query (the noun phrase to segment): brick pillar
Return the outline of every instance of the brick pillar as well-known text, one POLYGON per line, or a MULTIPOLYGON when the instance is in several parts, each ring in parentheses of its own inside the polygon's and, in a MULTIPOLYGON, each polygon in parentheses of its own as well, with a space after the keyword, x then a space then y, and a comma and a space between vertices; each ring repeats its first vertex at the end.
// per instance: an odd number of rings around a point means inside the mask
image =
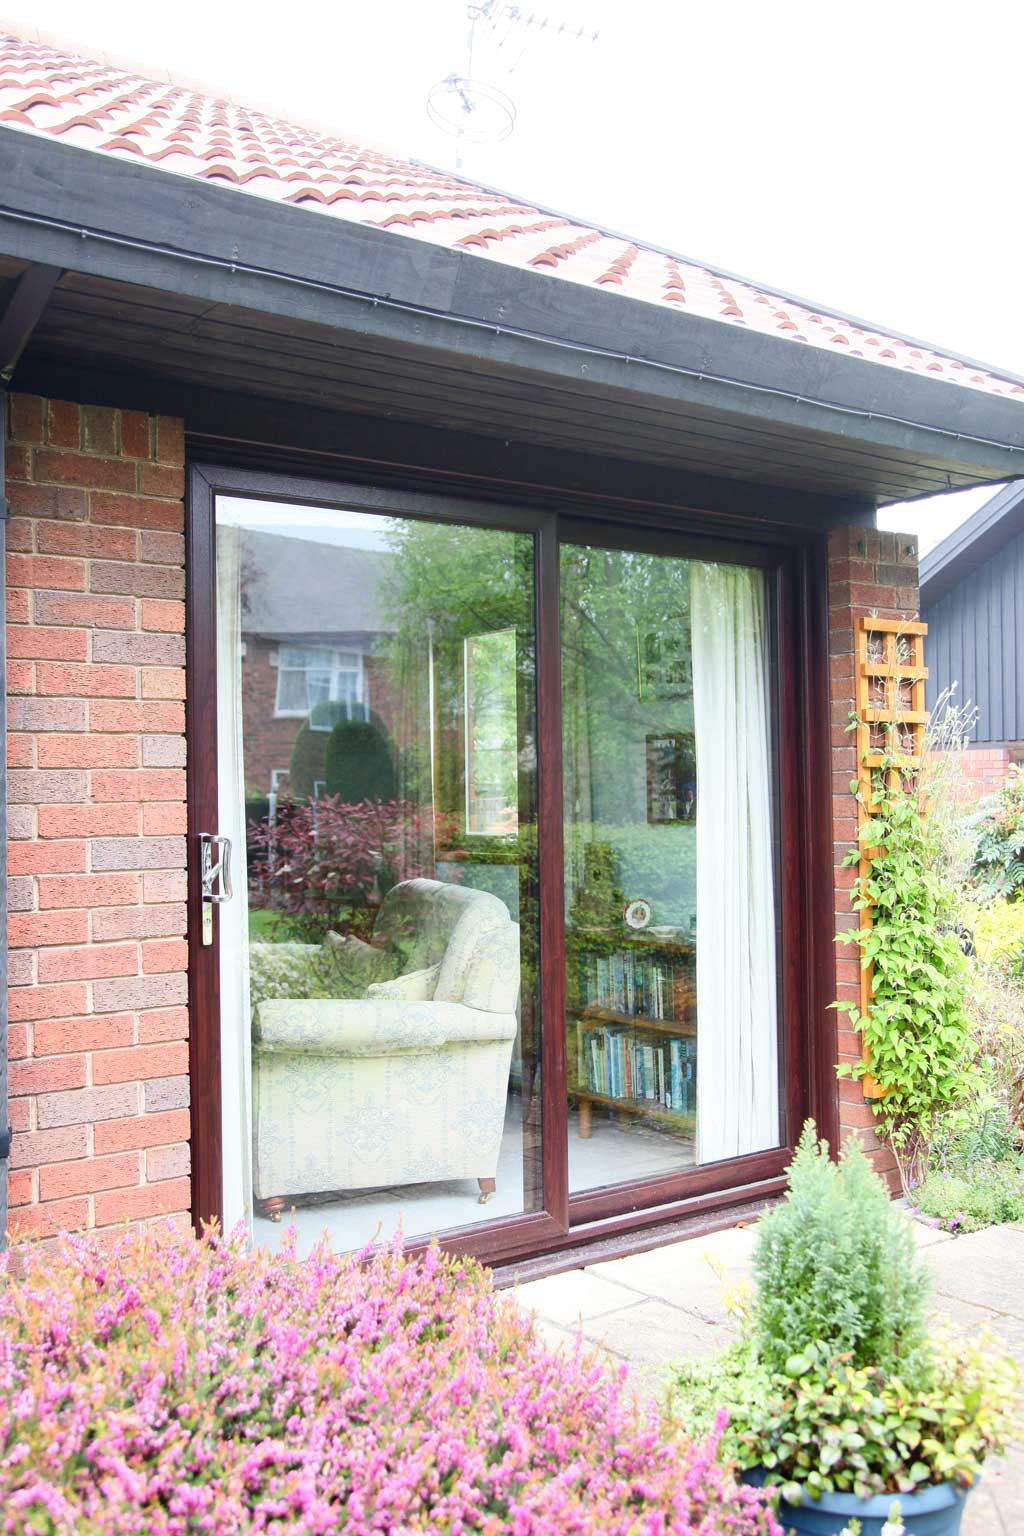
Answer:
POLYGON ((187 1212, 190 1204, 185 839, 183 440, 181 421, 14 394, 8 409, 8 609, 11 1120, 14 1128, 10 1186, 11 1232, 42 1235, 187 1212))
MULTIPOLYGON (((858 928, 859 916, 851 907, 856 868, 842 868, 842 861, 857 836, 856 804, 849 787, 857 771, 855 743, 845 727, 855 704, 855 626, 861 617, 916 618, 919 603, 917 537, 856 527, 842 527, 830 533, 828 551, 831 722, 836 933, 858 928)), ((894 1158, 875 1136, 873 1111, 864 1101, 861 1083, 845 1079, 839 1082, 841 1138, 858 1130, 878 1169, 898 1189, 894 1158)), ((859 1001, 859 952, 854 945, 836 945, 836 999, 859 1001)), ((858 1060, 861 1054, 858 1034, 850 1028, 845 1015, 840 1015, 838 1042, 840 1060, 858 1060)))

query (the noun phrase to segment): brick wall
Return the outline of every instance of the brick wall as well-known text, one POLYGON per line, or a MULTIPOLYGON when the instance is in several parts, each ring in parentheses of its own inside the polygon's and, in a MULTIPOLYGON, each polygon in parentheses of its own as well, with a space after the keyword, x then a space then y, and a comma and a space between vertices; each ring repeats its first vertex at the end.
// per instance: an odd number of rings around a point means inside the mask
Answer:
POLYGON ((301 718, 275 715, 279 669, 269 659, 279 651, 279 641, 246 635, 242 671, 243 738, 245 745, 245 782, 247 790, 265 794, 270 793, 273 769, 289 768, 296 738, 303 723, 301 718))
POLYGON ((184 662, 183 432, 177 420, 14 394, 8 402, 8 605, 10 958, 11 1230, 41 1235, 187 1211, 190 1203, 186 964, 184 662))
MULTIPOLYGON (((831 740, 836 933, 858 928, 860 918, 852 909, 852 890, 857 870, 842 868, 842 861, 857 836, 856 804, 850 792, 850 782, 857 772, 856 747, 845 727, 855 704, 855 629, 860 617, 917 618, 919 597, 916 537, 870 529, 851 527, 832 531, 828 549, 831 740)), ((856 1129, 871 1151, 876 1166, 897 1188, 893 1155, 881 1145, 873 1130, 874 1116, 858 1082, 840 1080, 840 1129, 843 1139, 856 1129)), ((854 946, 836 945, 836 997, 841 1000, 859 1000, 859 953, 854 946)), ((840 1061, 860 1059, 859 1035, 847 1026, 846 1015, 839 1015, 838 1048, 840 1061)))
POLYGON ((959 757, 959 780, 956 787, 957 799, 969 807, 985 796, 998 790, 1006 783, 1010 765, 1020 760, 1022 752, 1018 743, 1004 743, 996 745, 980 745, 968 747, 959 757))

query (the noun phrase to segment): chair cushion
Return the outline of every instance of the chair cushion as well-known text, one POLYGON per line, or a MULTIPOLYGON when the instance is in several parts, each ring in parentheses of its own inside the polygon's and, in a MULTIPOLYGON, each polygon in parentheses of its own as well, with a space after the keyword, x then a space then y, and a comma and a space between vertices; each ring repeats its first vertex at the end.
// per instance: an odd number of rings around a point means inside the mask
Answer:
POLYGON ((329 932, 325 938, 323 948, 328 972, 332 967, 342 989, 332 993, 334 997, 344 998, 363 996, 371 985, 393 979, 399 973, 401 957, 392 947, 378 944, 368 944, 353 935, 345 935, 329 932))
POLYGON ((261 1002, 277 999, 343 1000, 363 997, 372 982, 393 978, 399 970, 400 957, 395 953, 365 944, 358 939, 335 936, 337 944, 309 945, 297 942, 253 942, 249 948, 250 972, 250 1001, 254 1016, 261 1002))
POLYGON ((412 1001, 426 1001, 433 1000, 440 970, 440 963, 430 967, 403 974, 391 979, 372 984, 367 989, 367 999, 393 999, 412 1001))
POLYGON ((466 963, 463 978, 463 993, 461 1001, 467 1006, 494 1013, 512 1013, 516 1008, 520 983, 519 926, 510 922, 480 935, 466 963))
POLYGON ((325 998, 333 995, 323 975, 321 946, 292 942, 274 942, 256 941, 249 946, 250 975, 250 1000, 254 1015, 261 1002, 273 999, 304 998, 325 998))

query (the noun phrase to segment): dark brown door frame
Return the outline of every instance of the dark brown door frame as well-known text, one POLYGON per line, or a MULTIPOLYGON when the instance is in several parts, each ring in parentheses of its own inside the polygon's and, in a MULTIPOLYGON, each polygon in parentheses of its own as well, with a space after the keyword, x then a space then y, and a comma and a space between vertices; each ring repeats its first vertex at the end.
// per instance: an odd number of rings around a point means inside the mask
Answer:
POLYGON ((821 1133, 835 1140, 838 1116, 834 1072, 834 1015, 830 1015, 832 932, 829 739, 824 539, 802 530, 753 528, 739 538, 733 525, 722 539, 708 533, 709 517, 683 511, 672 526, 635 508, 636 522, 624 523, 621 508, 604 515, 557 514, 547 507, 474 500, 459 490, 450 495, 256 469, 193 464, 190 469, 186 529, 186 574, 189 890, 193 1217, 197 1223, 220 1218, 223 1209, 218 946, 204 947, 199 934, 198 834, 217 831, 216 612, 214 501, 218 493, 326 507, 344 505, 368 511, 509 528, 535 536, 538 740, 543 744, 538 770, 544 1211, 482 1224, 444 1239, 444 1247, 498 1263, 563 1249, 599 1236, 622 1236, 699 1211, 782 1190, 785 1167, 805 1116, 815 1114, 821 1133), (559 543, 582 537, 588 542, 761 565, 771 571, 778 640, 777 725, 781 742, 793 749, 779 752, 784 1093, 789 1146, 659 1179, 569 1197, 566 1133, 559 579, 559 543))
POLYGON ((343 506, 366 511, 511 529, 534 536, 537 651, 537 732, 548 747, 538 755, 538 871, 541 942, 540 1014, 543 1166, 543 1211, 474 1225, 470 1247, 489 1258, 503 1258, 524 1246, 533 1252, 567 1233, 567 1147, 560 1129, 557 1084, 564 1081, 564 1041, 553 1021, 560 1016, 564 986, 560 918, 562 903, 560 703, 560 661, 557 642, 558 546, 554 514, 545 511, 402 490, 344 484, 307 477, 194 464, 190 468, 186 528, 187 680, 189 888, 189 996, 191 1019, 190 1069, 193 1141, 193 1219, 197 1222, 220 1221, 223 1213, 219 975, 216 908, 213 945, 201 942, 198 842, 200 834, 218 831, 217 755, 215 502, 218 495, 251 496, 290 505, 343 506))

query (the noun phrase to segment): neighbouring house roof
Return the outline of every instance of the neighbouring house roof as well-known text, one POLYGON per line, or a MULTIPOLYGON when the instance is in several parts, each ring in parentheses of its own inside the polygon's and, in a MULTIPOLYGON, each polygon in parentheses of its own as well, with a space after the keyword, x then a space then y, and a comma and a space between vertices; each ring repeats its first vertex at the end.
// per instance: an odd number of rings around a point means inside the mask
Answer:
POLYGON ((8 35, 0 39, 0 123, 255 195, 485 258, 800 344, 1024 401, 1024 382, 879 328, 862 324, 638 240, 632 240, 440 171, 277 120, 256 110, 70 54, 58 48, 8 35))
POLYGON ((921 610, 929 608, 973 571, 986 564, 1024 530, 1024 479, 1006 485, 964 522, 921 558, 920 565, 921 610))
POLYGON ((392 632, 395 626, 384 615, 382 585, 395 557, 388 552, 248 530, 242 534, 241 572, 244 633, 279 639, 349 640, 392 632))

